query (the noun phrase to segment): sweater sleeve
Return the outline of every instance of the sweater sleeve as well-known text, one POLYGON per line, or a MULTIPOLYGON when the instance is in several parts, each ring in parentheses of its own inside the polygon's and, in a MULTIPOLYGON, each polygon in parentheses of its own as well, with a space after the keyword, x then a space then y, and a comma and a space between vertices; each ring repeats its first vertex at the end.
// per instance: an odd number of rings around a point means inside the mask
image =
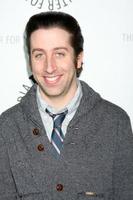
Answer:
POLYGON ((19 200, 19 197, 17 197, 17 194, 15 185, 11 170, 8 156, 8 152, 7 151, 5 142, 2 136, 2 131, 3 127, 2 129, 3 120, 1 116, 0 118, 0 200, 19 200))
POLYGON ((113 176, 113 189, 114 191, 113 196, 114 194, 113 200, 132 200, 133 198, 133 135, 129 118, 127 115, 125 117, 119 120, 118 131, 116 142, 115 157, 114 161, 113 176))

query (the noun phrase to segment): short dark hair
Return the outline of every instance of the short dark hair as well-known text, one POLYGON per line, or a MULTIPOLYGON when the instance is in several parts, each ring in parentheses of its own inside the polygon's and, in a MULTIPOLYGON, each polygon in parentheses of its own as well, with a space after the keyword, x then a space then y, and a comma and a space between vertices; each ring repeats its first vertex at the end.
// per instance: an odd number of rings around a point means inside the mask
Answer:
MULTIPOLYGON (((73 47, 75 54, 76 58, 83 50, 83 47, 84 39, 81 32, 81 29, 77 21, 74 17, 69 14, 62 12, 52 11, 48 11, 46 12, 42 12, 38 14, 33 15, 29 20, 26 26, 25 31, 25 39, 27 50, 30 57, 30 38, 32 33, 37 30, 41 28, 46 28, 57 27, 61 28, 65 30, 71 34, 70 42, 72 47, 73 47)), ((80 69, 77 69, 77 76, 79 76, 82 70, 82 65, 80 69)))

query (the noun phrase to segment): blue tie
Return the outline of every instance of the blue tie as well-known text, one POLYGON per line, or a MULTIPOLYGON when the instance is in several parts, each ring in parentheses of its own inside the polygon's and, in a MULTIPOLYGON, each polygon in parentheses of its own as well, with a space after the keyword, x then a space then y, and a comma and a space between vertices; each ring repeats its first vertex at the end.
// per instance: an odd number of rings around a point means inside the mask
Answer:
POLYGON ((51 113, 47 108, 46 111, 52 118, 53 120, 53 128, 51 138, 51 142, 53 145, 56 151, 57 154, 57 151, 59 155, 60 153, 60 152, 63 146, 64 136, 61 128, 63 121, 64 120, 66 115, 68 111, 67 110, 63 112, 58 114, 55 114, 51 113))

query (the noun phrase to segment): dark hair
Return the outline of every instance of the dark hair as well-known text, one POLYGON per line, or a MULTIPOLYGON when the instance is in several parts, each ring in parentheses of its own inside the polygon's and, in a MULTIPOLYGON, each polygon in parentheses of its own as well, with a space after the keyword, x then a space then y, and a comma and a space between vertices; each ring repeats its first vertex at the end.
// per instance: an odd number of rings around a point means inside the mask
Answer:
MULTIPOLYGON (((66 13, 53 11, 49 11, 47 12, 43 12, 32 16, 29 20, 26 26, 25 33, 25 40, 28 53, 30 57, 30 38, 32 33, 37 30, 41 28, 46 28, 57 27, 61 28, 65 30, 71 34, 71 38, 70 39, 71 45, 74 49, 75 54, 76 58, 83 50, 83 46, 84 40, 81 31, 80 27, 76 19, 70 15, 66 13)), ((77 69, 77 76, 79 76, 82 70, 82 66, 80 69, 77 69)))

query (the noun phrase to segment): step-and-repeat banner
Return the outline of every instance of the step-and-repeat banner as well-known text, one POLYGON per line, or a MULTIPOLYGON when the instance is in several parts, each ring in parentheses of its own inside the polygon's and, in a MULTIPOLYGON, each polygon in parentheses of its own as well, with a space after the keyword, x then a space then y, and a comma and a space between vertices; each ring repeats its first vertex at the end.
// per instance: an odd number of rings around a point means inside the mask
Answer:
POLYGON ((133 15, 133 1, 131 0, 89 0, 14 0, 1 0, 0 5, 0 81, 0 89, 1 93, 0 98, 0 113, 19 102, 32 85, 31 81, 29 80, 30 72, 26 63, 24 51, 23 36, 25 26, 30 16, 36 13, 50 10, 63 11, 72 14, 79 22, 85 39, 84 54, 84 69, 80 78, 85 81, 105 98, 114 103, 122 107, 129 115, 133 125, 133 21, 132 23, 133 15))

